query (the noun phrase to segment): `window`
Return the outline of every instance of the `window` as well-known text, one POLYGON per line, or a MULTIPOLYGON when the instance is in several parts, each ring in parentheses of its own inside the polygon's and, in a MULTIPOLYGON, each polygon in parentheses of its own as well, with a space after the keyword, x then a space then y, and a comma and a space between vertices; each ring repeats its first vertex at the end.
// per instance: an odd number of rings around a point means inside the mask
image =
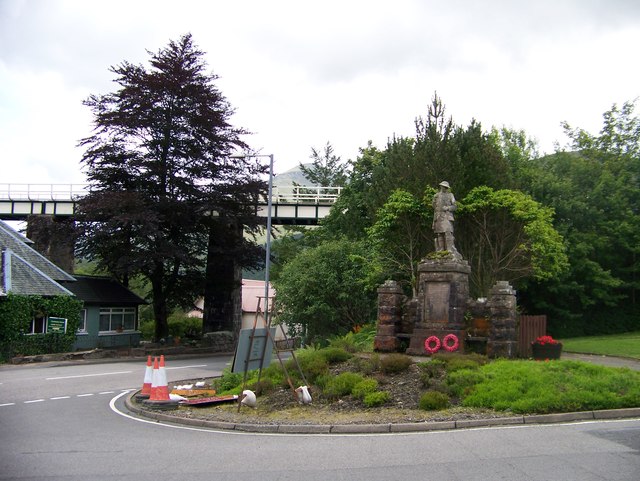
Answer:
POLYGON ((80 313, 80 318, 78 326, 77 332, 84 333, 86 333, 86 323, 87 311, 86 309, 82 309, 80 313))
POLYGON ((26 334, 38 334, 45 333, 46 329, 46 316, 43 314, 36 314, 32 320, 30 327, 30 331, 26 334))
POLYGON ((131 330, 136 330, 136 308, 101 308, 100 310, 99 329, 101 332, 108 331, 131 330))

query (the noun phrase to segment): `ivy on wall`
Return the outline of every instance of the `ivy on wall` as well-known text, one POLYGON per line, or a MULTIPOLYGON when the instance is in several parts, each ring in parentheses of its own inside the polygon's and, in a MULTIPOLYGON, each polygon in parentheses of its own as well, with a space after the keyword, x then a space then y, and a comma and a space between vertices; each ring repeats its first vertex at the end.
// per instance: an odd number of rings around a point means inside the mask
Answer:
POLYGON ((0 299, 0 361, 5 361, 17 355, 31 355, 70 351, 75 340, 75 335, 80 319, 80 313, 84 303, 73 296, 58 296, 45 298, 40 296, 22 296, 9 293, 5 298, 0 299), (67 332, 63 334, 53 334, 55 333, 27 335, 24 333, 29 332, 32 319, 38 313, 51 317, 67 318, 67 332))

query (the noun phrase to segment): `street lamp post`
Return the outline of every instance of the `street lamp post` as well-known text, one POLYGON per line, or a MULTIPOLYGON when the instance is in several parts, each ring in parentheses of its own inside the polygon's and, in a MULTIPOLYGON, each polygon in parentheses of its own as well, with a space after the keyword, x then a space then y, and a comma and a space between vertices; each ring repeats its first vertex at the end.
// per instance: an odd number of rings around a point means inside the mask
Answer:
POLYGON ((269 293, 270 271, 271 239, 272 217, 272 200, 273 178, 273 172, 274 158, 273 154, 269 154, 269 176, 268 187, 267 210, 266 244, 265 271, 265 322, 267 326, 270 326, 269 313, 270 313, 269 306, 269 293))
POLYGON ((264 291, 265 303, 265 327, 270 325, 269 318, 269 293, 270 271, 271 239, 272 217, 272 201, 274 154, 247 154, 245 155, 235 155, 230 157, 237 158, 269 158, 269 173, 268 186, 267 209, 266 243, 265 272, 265 287, 264 291))

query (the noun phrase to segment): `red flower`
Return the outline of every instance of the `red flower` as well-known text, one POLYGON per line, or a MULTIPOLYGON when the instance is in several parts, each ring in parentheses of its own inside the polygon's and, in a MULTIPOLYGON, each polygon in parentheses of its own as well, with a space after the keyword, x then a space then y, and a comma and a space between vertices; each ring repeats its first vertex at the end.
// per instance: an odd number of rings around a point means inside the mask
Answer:
POLYGON ((556 340, 551 337, 553 336, 544 335, 546 336, 541 336, 536 339, 532 344, 537 344, 541 345, 552 344, 552 345, 559 344, 559 341, 556 340))

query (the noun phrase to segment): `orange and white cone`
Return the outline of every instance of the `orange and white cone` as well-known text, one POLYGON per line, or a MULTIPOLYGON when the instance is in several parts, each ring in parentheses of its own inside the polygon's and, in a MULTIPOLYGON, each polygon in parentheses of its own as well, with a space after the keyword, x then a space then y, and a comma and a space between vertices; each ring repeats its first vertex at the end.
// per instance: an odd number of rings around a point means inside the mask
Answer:
POLYGON ((139 399, 147 399, 150 397, 153 377, 153 368, 151 358, 150 354, 147 360, 144 378, 142 390, 135 396, 139 399))
POLYGON ((160 400, 158 396, 158 385, 160 380, 159 377, 159 367, 158 358, 154 356, 153 363, 152 382, 151 387, 151 391, 149 401, 156 401, 160 400))
POLYGON ((166 374, 164 356, 161 356, 159 362, 157 357, 154 358, 153 367, 153 371, 151 387, 151 393, 149 399, 145 400, 144 404, 155 409, 159 409, 163 410, 168 409, 173 409, 177 407, 179 403, 170 399, 169 391, 166 374))
POLYGON ((170 400, 166 371, 165 366, 165 360, 164 355, 161 355, 160 360, 158 371, 158 378, 157 395, 159 398, 158 400, 166 401, 170 400))

